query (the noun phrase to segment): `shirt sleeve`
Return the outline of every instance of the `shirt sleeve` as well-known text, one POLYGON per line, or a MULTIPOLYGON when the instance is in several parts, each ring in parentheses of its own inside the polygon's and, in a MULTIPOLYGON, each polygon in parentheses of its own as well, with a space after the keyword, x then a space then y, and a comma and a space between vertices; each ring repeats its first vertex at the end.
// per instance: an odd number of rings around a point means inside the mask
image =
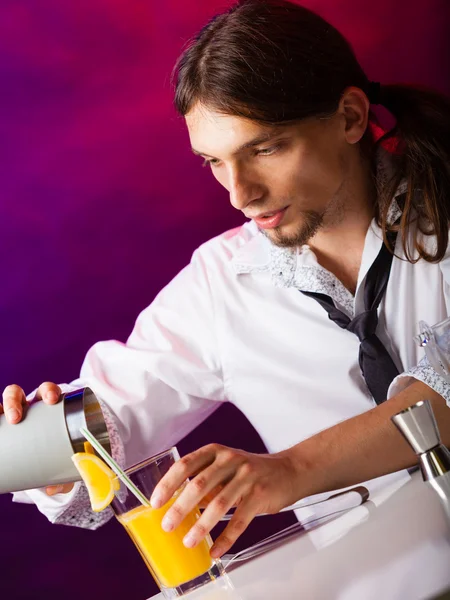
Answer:
MULTIPOLYGON (((388 391, 388 398, 398 394, 416 380, 421 381, 430 387, 444 398, 448 406, 450 406, 450 383, 435 370, 429 362, 425 355, 419 363, 396 377, 391 384, 388 391)), ((443 279, 444 299, 447 317, 450 313, 450 245, 445 256, 439 264, 443 279)), ((436 323, 429 323, 430 326, 436 323)))
POLYGON ((402 391, 416 380, 422 381, 424 383, 443 397, 450 408, 450 383, 445 380, 442 376, 438 374, 430 364, 425 355, 417 365, 397 376, 390 385, 388 392, 388 399, 402 391))
MULTIPOLYGON (((61 388, 65 390, 88 386, 92 389, 106 410, 113 455, 125 466, 129 466, 174 445, 211 414, 226 400, 216 334, 215 310, 206 267, 198 250, 190 262, 138 317, 133 330, 126 343, 113 340, 96 343, 89 351, 82 366, 80 378, 61 388)), ((70 494, 58 494, 50 498, 43 490, 30 490, 14 494, 14 501, 35 503, 40 511, 53 522, 96 528, 111 517, 112 511, 108 509, 98 514, 91 512, 86 488, 78 482, 70 494)))

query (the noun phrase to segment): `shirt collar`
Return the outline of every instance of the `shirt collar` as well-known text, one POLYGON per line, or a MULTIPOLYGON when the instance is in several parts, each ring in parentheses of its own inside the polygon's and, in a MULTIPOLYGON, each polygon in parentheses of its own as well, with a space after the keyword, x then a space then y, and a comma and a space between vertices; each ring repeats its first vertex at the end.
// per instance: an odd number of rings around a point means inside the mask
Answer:
MULTIPOLYGON (((324 293, 330 295, 336 303, 350 314, 354 313, 354 297, 336 277, 318 263, 315 254, 307 244, 299 248, 281 248, 272 244, 268 238, 259 230, 253 221, 245 225, 251 235, 250 240, 241 247, 232 258, 232 265, 237 274, 261 272, 269 273, 273 284, 277 287, 287 288, 292 287, 300 290, 324 293)), ((401 210, 397 202, 396 198, 407 190, 407 181, 402 179, 395 193, 389 208, 387 220, 389 224, 395 222, 401 214, 401 210)), ((390 175, 389 163, 386 158, 380 157, 377 161, 377 175, 386 181, 390 175)), ((378 249, 374 248, 375 256, 381 246, 382 235, 374 219, 369 228, 368 236, 372 232, 379 238, 378 249)))
POLYGON ((301 248, 281 248, 274 245, 258 230, 254 237, 236 253, 232 260, 233 266, 237 274, 264 272, 269 274, 273 285, 280 288, 293 288, 305 291, 317 292, 330 295, 337 303, 349 313, 353 313, 353 296, 335 276, 319 264, 313 251, 306 245, 301 248))

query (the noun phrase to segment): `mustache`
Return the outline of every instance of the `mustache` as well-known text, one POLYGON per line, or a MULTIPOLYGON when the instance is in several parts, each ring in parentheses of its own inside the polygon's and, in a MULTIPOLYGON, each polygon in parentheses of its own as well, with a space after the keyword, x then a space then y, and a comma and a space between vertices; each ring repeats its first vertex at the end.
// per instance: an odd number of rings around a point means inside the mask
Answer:
POLYGON ((302 211, 301 214, 303 218, 303 221, 296 231, 290 234, 283 234, 281 226, 273 229, 271 232, 261 229, 260 230, 273 244, 279 247, 290 248, 300 247, 308 243, 322 227, 324 223, 325 211, 321 212, 311 210, 307 211, 302 211))
POLYGON ((248 206, 246 211, 242 211, 246 218, 252 218, 252 215, 262 214, 273 213, 277 212, 289 206, 293 203, 292 200, 287 199, 274 201, 270 199, 259 199, 251 202, 248 206), (247 212, 251 215, 246 214, 247 212))

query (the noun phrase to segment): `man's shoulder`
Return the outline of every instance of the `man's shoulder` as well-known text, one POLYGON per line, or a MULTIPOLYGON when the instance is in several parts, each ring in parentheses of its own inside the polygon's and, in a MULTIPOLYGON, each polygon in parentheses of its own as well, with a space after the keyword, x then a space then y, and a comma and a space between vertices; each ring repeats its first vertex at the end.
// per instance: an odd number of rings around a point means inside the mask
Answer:
POLYGON ((254 222, 250 221, 242 225, 226 231, 219 235, 212 238, 200 245, 196 252, 199 255, 206 261, 221 262, 227 263, 232 261, 244 247, 248 244, 258 235, 259 231, 254 222))

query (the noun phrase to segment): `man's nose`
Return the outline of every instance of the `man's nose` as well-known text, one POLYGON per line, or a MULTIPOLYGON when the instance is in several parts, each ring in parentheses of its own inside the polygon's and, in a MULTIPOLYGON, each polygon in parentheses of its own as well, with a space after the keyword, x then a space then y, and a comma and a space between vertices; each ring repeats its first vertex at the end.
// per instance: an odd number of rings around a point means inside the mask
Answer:
POLYGON ((262 186, 251 177, 242 169, 232 168, 229 173, 229 187, 230 201, 233 207, 242 211, 253 201, 261 198, 263 194, 262 190, 262 186))

